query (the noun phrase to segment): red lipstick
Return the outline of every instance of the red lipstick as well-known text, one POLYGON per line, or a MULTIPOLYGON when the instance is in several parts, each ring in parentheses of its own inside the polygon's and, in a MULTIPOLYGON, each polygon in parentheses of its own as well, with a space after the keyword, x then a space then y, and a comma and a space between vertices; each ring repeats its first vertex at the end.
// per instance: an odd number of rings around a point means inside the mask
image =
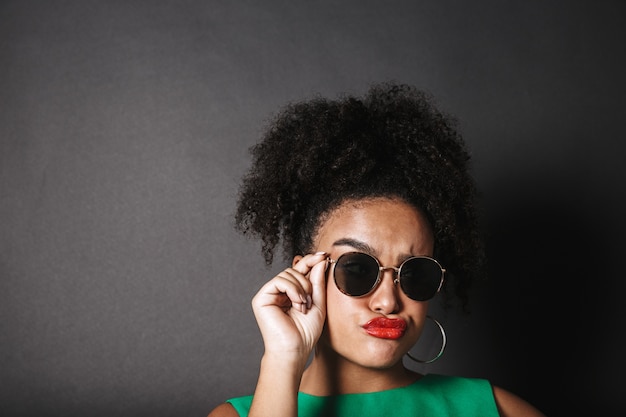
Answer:
POLYGON ((381 318, 375 318, 367 322, 363 327, 368 334, 375 337, 386 339, 397 339, 403 336, 406 330, 407 324, 403 319, 392 319, 379 317, 381 318))

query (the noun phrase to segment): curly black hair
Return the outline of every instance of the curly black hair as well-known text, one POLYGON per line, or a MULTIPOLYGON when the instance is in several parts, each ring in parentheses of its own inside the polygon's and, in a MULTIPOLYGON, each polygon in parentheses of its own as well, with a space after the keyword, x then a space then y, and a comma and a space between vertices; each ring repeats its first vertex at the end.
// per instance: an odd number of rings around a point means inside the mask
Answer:
POLYGON ((363 97, 344 95, 332 100, 317 96, 309 100, 289 104, 272 119, 261 142, 251 148, 252 166, 243 179, 235 217, 237 230, 261 238, 263 254, 268 265, 272 263, 276 246, 282 240, 285 259, 314 250, 311 246, 318 228, 326 215, 345 201, 374 197, 400 198, 424 213, 432 226, 435 242, 434 256, 447 270, 444 292, 444 305, 449 299, 447 288, 452 286, 456 295, 466 308, 470 283, 484 272, 484 248, 478 223, 476 186, 469 172, 469 156, 462 138, 456 128, 456 120, 437 109, 430 95, 411 86, 384 83, 373 85, 363 97))

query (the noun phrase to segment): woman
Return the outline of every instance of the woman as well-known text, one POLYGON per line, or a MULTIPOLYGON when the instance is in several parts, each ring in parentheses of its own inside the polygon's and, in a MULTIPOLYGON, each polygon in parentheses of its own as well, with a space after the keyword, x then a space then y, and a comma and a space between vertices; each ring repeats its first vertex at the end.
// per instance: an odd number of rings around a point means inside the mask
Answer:
POLYGON ((231 399, 211 412, 210 416, 414 416, 542 416, 540 412, 522 399, 484 380, 415 373, 403 365, 403 358, 416 343, 428 321, 428 301, 438 295, 449 309, 455 297, 461 308, 467 307, 467 292, 472 280, 483 272, 483 253, 476 218, 474 183, 468 173, 469 157, 451 119, 437 110, 427 95, 408 86, 384 84, 372 87, 363 98, 347 96, 334 101, 318 98, 288 106, 275 118, 262 141, 253 148, 253 167, 244 179, 236 218, 241 231, 261 237, 266 261, 271 264, 276 246, 282 241, 285 256, 292 259, 292 264, 263 286, 251 302, 265 346, 255 395, 231 399))

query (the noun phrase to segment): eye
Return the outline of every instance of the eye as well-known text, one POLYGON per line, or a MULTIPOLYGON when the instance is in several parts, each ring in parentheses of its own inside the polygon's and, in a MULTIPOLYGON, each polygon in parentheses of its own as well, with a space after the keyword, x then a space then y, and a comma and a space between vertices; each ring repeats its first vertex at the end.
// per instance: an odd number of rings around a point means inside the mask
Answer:
POLYGON ((348 260, 339 265, 339 266, 345 273, 353 275, 361 275, 366 274, 369 268, 367 266, 364 262, 357 260, 348 260))
POLYGON ((418 277, 420 273, 419 268, 420 270, 418 263, 414 262, 414 259, 412 259, 402 265, 401 271, 401 275, 403 278, 410 279, 414 279, 418 277))

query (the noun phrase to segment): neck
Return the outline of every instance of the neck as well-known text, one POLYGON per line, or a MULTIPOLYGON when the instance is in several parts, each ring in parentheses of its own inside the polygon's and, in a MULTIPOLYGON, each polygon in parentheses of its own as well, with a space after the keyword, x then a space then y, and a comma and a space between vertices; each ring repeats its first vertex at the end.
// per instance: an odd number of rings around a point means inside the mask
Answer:
POLYGON ((382 369, 376 368, 369 368, 350 361, 340 356, 332 350, 322 348, 318 345, 310 365, 304 372, 300 386, 300 391, 314 395, 323 396, 353 393, 375 392, 409 385, 419 379, 421 375, 407 369, 403 365, 401 360, 390 367, 382 369))

